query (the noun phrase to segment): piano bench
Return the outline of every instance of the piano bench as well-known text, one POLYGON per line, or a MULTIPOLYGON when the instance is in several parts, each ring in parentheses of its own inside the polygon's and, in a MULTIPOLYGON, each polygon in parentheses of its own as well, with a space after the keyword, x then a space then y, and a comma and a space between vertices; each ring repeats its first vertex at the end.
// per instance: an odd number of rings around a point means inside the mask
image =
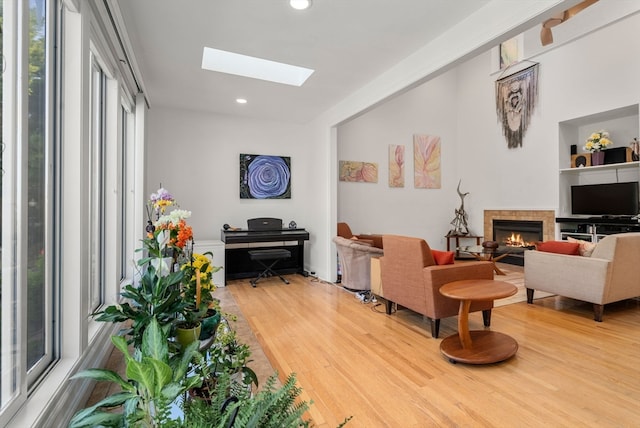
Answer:
POLYGON ((291 251, 284 249, 265 249, 261 250, 252 250, 248 251, 250 259, 259 263, 265 270, 256 278, 250 281, 252 287, 256 287, 256 283, 262 278, 265 278, 269 276, 278 276, 285 284, 289 284, 289 281, 273 270, 274 265, 279 261, 287 259, 291 257, 291 251))

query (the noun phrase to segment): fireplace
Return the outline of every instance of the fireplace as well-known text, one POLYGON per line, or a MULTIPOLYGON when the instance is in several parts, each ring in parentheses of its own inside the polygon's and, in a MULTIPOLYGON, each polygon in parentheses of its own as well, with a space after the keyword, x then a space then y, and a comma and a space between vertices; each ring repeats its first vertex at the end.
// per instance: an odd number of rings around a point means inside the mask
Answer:
POLYGON ((532 248, 536 242, 543 240, 543 221, 502 220, 493 219, 493 240, 498 242, 502 245, 532 248))
MULTIPOLYGON (((531 242, 540 241, 547 241, 555 239, 555 210, 530 210, 499 209, 495 210, 484 210, 484 240, 496 240, 496 236, 494 233, 494 220, 509 220, 516 223, 524 229, 519 232, 523 241, 531 242), (542 223, 540 235, 531 236, 531 227, 535 224, 536 229, 542 223)), ((521 253, 519 257, 506 257, 500 261, 514 264, 523 265, 524 261, 521 253)), ((509 233, 509 239, 511 239, 511 233, 509 233)), ((512 232, 510 230, 503 232, 512 232)))
MULTIPOLYGON (((536 242, 543 240, 543 221, 523 220, 493 219, 493 240, 498 242, 501 246, 525 248, 530 249, 534 248, 536 242)), ((502 262, 522 266, 524 265, 524 255, 520 253, 518 254, 511 254, 500 261, 502 262)))

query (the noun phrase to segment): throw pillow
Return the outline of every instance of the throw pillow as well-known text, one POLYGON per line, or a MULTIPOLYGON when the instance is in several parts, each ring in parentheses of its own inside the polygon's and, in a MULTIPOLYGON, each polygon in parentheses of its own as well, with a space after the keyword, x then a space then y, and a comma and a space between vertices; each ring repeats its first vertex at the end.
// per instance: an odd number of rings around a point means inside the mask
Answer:
POLYGON ((536 243, 536 250, 545 252, 549 252, 570 255, 579 255, 579 249, 580 245, 577 243, 568 242, 564 241, 546 241, 536 243))
POLYGON ((441 251, 432 249, 431 251, 436 265, 441 265, 454 264, 454 257, 455 253, 452 251, 441 251))
POLYGON ((582 256, 586 257, 590 257, 592 254, 597 244, 592 242, 576 239, 569 236, 567 239, 570 242, 579 244, 579 254, 582 256))

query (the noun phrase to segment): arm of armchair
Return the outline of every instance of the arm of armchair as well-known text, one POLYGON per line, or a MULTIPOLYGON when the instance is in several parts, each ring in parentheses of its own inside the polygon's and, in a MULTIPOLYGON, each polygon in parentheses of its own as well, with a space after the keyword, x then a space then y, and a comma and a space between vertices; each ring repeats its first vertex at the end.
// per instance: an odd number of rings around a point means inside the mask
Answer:
POLYGON ((611 261, 605 259, 553 253, 532 250, 525 252, 525 285, 527 289, 543 291, 592 303, 601 304, 605 303, 604 296, 608 278, 611 261))
POLYGON ((383 244, 382 235, 374 234, 361 234, 359 235, 355 235, 358 241, 365 242, 370 245, 377 248, 381 249, 383 248, 383 244))

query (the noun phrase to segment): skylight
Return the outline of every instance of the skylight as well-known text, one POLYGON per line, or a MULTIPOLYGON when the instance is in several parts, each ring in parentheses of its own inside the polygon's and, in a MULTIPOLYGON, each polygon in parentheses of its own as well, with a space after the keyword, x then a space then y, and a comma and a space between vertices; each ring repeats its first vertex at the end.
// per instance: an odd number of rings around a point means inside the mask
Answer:
POLYGON ((205 47, 203 53, 202 68, 206 70, 214 71, 258 79, 295 86, 301 86, 315 70, 244 55, 211 48, 205 47))

